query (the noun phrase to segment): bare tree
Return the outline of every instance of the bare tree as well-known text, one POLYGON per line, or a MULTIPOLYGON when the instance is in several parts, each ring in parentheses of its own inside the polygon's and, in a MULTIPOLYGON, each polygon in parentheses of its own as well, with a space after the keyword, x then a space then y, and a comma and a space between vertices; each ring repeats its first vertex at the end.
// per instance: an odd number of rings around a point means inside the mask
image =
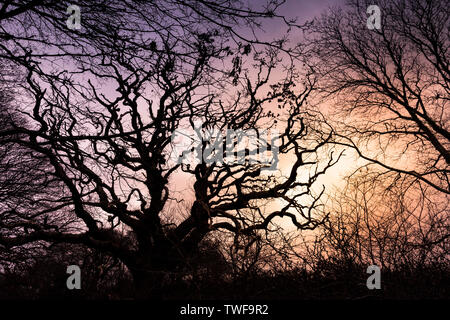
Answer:
POLYGON ((449 229, 448 201, 442 201, 436 197, 435 190, 429 186, 418 185, 408 175, 401 178, 394 176, 389 177, 378 171, 367 171, 363 169, 348 179, 348 184, 346 188, 335 193, 333 212, 328 221, 324 224, 321 244, 323 251, 341 261, 351 261, 358 264, 365 265, 375 264, 385 269, 398 270, 402 268, 414 268, 441 263, 448 264, 449 229))
MULTIPOLYGON (((2 223, 0 233, 0 245, 6 248, 23 247, 36 242, 83 244, 117 258, 131 271, 139 295, 162 294, 163 276, 186 267, 207 235, 223 230, 233 235, 237 246, 243 243, 249 248, 257 239, 270 234, 277 219, 286 217, 299 229, 313 229, 325 221, 315 215, 323 189, 316 193, 311 189, 317 178, 339 159, 326 152, 327 161, 322 162, 320 156, 333 138, 333 131, 316 127, 302 107, 315 84, 313 79, 305 79, 303 88, 295 89, 298 76, 290 64, 285 76, 274 80, 273 73, 281 64, 280 55, 296 53, 281 43, 261 43, 254 39, 246 44, 239 43, 231 50, 223 36, 238 34, 223 22, 247 21, 273 14, 242 10, 229 1, 214 5, 205 1, 183 2, 118 2, 111 10, 127 8, 121 21, 137 21, 135 26, 142 39, 130 38, 126 28, 93 35, 80 35, 81 54, 65 51, 61 54, 71 59, 70 71, 61 71, 54 62, 58 54, 36 54, 15 34, 2 48, 5 56, 19 65, 25 73, 20 85, 24 100, 20 108, 30 124, 1 129, 0 138, 31 150, 51 166, 44 176, 60 186, 51 199, 51 206, 34 210, 20 224, 2 223), (167 219, 167 203, 176 200, 170 186, 174 178, 181 171, 193 178, 194 200, 185 219, 167 219), (232 137, 224 152, 233 156, 230 162, 224 160, 219 147, 229 131, 247 136, 254 131, 253 147, 239 147, 239 134, 232 137), (176 131, 195 130, 201 139, 179 153, 173 137, 176 131), (269 163, 251 157, 263 146, 275 155, 269 163), (290 166, 267 172, 283 154, 291 159, 290 166), (262 130, 275 129, 278 121, 281 133, 265 140, 257 136, 262 130), (224 61, 231 54, 231 69, 217 72, 219 61, 224 61), (190 152, 201 161, 185 163, 178 161, 190 152), (191 25, 191 13, 209 23, 191 25), (268 105, 279 104, 279 114, 275 115, 268 105), (203 30, 212 23, 219 31, 203 30), (178 38, 179 33, 186 34, 186 42, 178 38), (49 226, 50 219, 62 220, 49 226), (14 50, 24 53, 13 58, 14 50), (170 21, 182 22, 173 28, 170 21), (216 15, 223 18, 210 22, 216 15), (150 20, 150 13, 159 18, 150 20)), ((40 16, 43 21, 54 21, 48 12, 55 2, 44 3, 24 12, 40 16)), ((15 17, 13 8, 4 5, 3 16, 15 17)), ((276 2, 270 2, 268 8, 276 7, 276 2)), ((26 38, 27 45, 34 39, 26 38)))
POLYGON ((367 10, 371 1, 349 0, 347 9, 334 9, 309 25, 310 49, 306 63, 318 74, 322 76, 321 87, 326 97, 337 99, 336 113, 342 128, 341 132, 342 144, 354 148, 362 158, 383 167, 386 171, 409 175, 445 194, 450 192, 449 184, 450 144, 449 121, 449 14, 446 1, 412 0, 378 1, 381 12, 380 29, 369 30, 366 23, 368 18, 367 10))
MULTIPOLYGON (((62 226, 67 219, 61 219, 53 202, 55 193, 59 194, 61 189, 58 181, 49 176, 50 165, 46 158, 33 150, 14 141, 24 137, 19 133, 1 137, 0 143, 0 227, 4 236, 13 236, 18 229, 28 234, 34 224, 40 223, 42 228, 49 230, 56 230, 55 220, 62 226), (49 209, 55 213, 52 217, 46 215, 49 209)), ((24 116, 17 111, 18 104, 16 98, 15 86, 17 85, 17 68, 12 67, 10 63, 2 61, 2 72, 0 82, 0 126, 2 131, 13 131, 20 127, 27 127, 27 122, 24 116)), ((0 248, 0 260, 3 267, 11 263, 24 262, 38 254, 42 254, 42 243, 37 242, 23 248, 0 248)))

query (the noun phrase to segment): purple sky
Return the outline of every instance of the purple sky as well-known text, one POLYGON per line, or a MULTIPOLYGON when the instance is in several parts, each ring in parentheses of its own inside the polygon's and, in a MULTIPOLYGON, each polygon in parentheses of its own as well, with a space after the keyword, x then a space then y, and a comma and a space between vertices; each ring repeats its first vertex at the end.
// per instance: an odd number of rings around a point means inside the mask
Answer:
MULTIPOLYGON (((346 0, 287 0, 277 11, 278 15, 291 19, 292 18, 297 18, 297 23, 301 25, 307 21, 319 16, 331 6, 337 6, 345 4, 346 0)), ((286 29, 286 25, 282 23, 280 19, 267 19, 262 26, 262 30, 257 31, 257 33, 259 40, 264 40, 269 41, 282 36, 285 35, 286 29)), ((267 2, 267 0, 248 0, 254 9, 259 11, 262 10, 261 6, 267 2)), ((291 33, 291 40, 299 40, 295 35, 295 29, 293 36, 291 33)), ((242 30, 243 34, 247 34, 245 30, 242 30)))
POLYGON ((298 22, 301 23, 313 18, 318 15, 329 6, 337 5, 341 4, 345 2, 344 0, 287 0, 285 4, 281 8, 279 13, 288 17, 295 17, 295 16, 299 18, 298 22))

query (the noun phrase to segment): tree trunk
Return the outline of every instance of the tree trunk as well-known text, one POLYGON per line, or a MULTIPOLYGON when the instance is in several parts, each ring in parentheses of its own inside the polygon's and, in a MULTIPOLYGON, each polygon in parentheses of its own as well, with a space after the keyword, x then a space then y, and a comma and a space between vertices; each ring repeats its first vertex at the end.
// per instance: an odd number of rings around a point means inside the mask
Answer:
POLYGON ((133 278, 134 285, 135 291, 135 299, 162 299, 164 296, 164 274, 161 272, 154 271, 149 268, 141 267, 143 268, 136 268, 131 271, 133 278))
POLYGON ((170 297, 172 293, 170 291, 173 284, 177 279, 176 273, 180 266, 180 260, 175 258, 173 251, 167 250, 156 255, 154 254, 150 255, 138 254, 137 260, 129 269, 133 277, 136 299, 161 299, 165 297, 170 297))

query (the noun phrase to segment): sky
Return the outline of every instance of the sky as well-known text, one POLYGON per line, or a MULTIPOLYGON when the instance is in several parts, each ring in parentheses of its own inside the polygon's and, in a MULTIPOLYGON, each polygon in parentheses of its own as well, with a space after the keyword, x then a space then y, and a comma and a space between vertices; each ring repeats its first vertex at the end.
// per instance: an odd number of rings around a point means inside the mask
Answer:
POLYGON ((280 14, 289 17, 298 17, 298 22, 302 23, 314 18, 314 17, 319 15, 330 6, 340 5, 346 1, 343 0, 287 0, 285 4, 280 9, 280 14))

